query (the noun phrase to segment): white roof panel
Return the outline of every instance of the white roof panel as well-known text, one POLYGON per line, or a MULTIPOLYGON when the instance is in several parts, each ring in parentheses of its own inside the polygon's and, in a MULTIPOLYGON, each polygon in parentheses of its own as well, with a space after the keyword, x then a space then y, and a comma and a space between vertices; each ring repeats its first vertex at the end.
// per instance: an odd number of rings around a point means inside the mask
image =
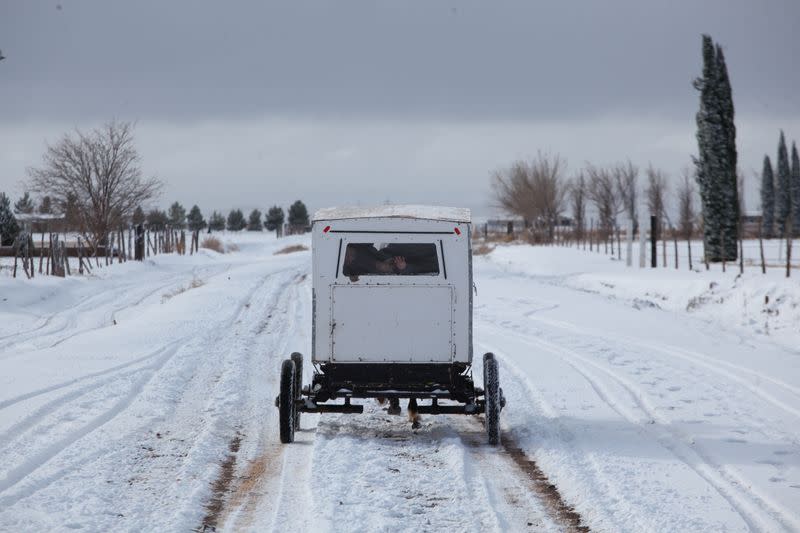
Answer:
POLYGON ((383 205, 372 207, 333 207, 320 209, 313 214, 312 221, 372 218, 408 218, 430 220, 450 221, 460 223, 470 223, 471 219, 470 209, 452 207, 413 205, 383 205))

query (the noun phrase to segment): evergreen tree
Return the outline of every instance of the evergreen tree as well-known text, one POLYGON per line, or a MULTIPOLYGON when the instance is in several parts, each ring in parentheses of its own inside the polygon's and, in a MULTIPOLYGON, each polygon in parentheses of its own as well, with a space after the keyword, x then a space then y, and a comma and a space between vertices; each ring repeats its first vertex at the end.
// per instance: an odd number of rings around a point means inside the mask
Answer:
POLYGON ((53 210, 52 201, 51 197, 46 195, 41 199, 38 211, 41 214, 52 214, 53 210))
POLYGON ((282 226, 284 222, 285 218, 284 212, 282 208, 278 206, 274 206, 269 209, 266 218, 265 225, 266 229, 270 231, 274 231, 282 226))
POLYGON ((216 211, 213 211, 211 215, 210 215, 208 227, 209 227, 209 231, 221 231, 225 230, 226 221, 224 216, 216 211))
POLYGON ((199 231, 205 228, 207 224, 203 217, 200 209, 197 205, 193 205, 187 217, 188 226, 189 230, 194 231, 199 231))
POLYGON ((0 192, 0 245, 11 245, 16 237, 20 230, 19 226, 12 210, 9 197, 4 193, 0 192))
POLYGON ((778 230, 778 236, 784 236, 791 212, 791 176, 788 155, 783 131, 781 131, 779 141, 776 173, 775 194, 775 217, 778 230))
POLYGON ((239 231, 245 228, 247 224, 243 213, 240 209, 234 209, 230 211, 227 220, 227 229, 230 231, 239 231))
POLYGON ((700 91, 700 107, 696 116, 698 148, 698 157, 694 158, 697 180, 700 190, 704 223, 704 249, 709 261, 720 261, 724 258, 730 261, 736 260, 738 255, 738 242, 739 204, 737 183, 734 112, 730 83, 722 50, 716 46, 708 35, 703 35, 703 74, 694 83, 695 88, 700 91))
POLYGON ((720 175, 723 197, 722 212, 723 218, 721 230, 724 236, 725 254, 727 259, 735 261, 738 257, 738 243, 740 223, 741 197, 739 193, 739 187, 738 156, 736 146, 735 112, 732 96, 732 89, 722 48, 717 43, 716 48, 716 59, 718 79, 718 95, 721 111, 723 136, 721 142, 720 150, 724 155, 725 171, 720 175))
POLYGON ((791 158, 791 188, 792 194, 793 232, 794 236, 800 236, 800 159, 796 145, 793 141, 792 145, 791 158))
POLYGON ((765 238, 772 238, 773 234, 774 224, 775 193, 774 188, 774 177, 771 162, 768 156, 765 155, 762 173, 761 194, 762 220, 762 233, 765 238))
POLYGON ((186 210, 180 203, 176 201, 170 206, 169 211, 169 223, 173 228, 182 229, 186 227, 186 210))
POLYGON ((137 206, 132 216, 132 223, 137 226, 146 222, 146 217, 144 212, 141 206, 137 206))
POLYGON ((34 211, 34 205, 32 201, 28 192, 25 192, 23 196, 14 204, 14 212, 17 214, 32 214, 34 211))
POLYGON ((169 218, 167 215, 167 213, 161 210, 154 208, 148 212, 146 219, 149 229, 157 231, 164 230, 169 222, 169 218))
POLYGON ((307 209, 303 202, 298 200, 290 206, 288 214, 288 223, 292 226, 301 227, 308 226, 309 222, 309 218, 307 209))
POLYGON ((263 227, 261 219, 262 215, 259 209, 255 209, 250 213, 247 228, 248 231, 262 231, 263 227))

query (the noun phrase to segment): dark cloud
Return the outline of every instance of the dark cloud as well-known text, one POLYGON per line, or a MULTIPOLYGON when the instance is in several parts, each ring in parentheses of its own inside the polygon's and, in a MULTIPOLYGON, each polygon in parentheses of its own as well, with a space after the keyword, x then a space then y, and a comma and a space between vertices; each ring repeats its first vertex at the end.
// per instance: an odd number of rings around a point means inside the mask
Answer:
POLYGON ((698 99, 689 82, 700 71, 700 33, 708 32, 726 48, 738 109, 757 114, 799 115, 800 105, 795 88, 800 86, 800 71, 795 67, 800 45, 796 35, 800 6, 796 0, 644 2, 637 0, 597 2, 373 2, 369 1, 305 2, 119 2, 66 0, 57 2, 4 2, 0 12, 0 46, 7 58, 0 66, 0 97, 4 103, 2 120, 46 117, 79 121, 111 117, 177 119, 281 114, 311 116, 444 117, 451 119, 542 119, 583 117, 617 111, 666 114, 692 112, 698 99))

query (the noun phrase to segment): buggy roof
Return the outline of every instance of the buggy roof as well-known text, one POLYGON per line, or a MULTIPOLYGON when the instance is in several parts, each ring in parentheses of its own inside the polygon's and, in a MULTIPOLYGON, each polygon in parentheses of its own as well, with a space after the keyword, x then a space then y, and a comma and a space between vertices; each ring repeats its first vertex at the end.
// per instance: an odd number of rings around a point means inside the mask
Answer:
POLYGON ((360 219, 377 218, 406 218, 428 220, 450 221, 460 223, 470 223, 471 219, 470 209, 452 207, 413 205, 384 205, 373 207, 335 207, 319 209, 313 216, 312 222, 324 220, 360 219))

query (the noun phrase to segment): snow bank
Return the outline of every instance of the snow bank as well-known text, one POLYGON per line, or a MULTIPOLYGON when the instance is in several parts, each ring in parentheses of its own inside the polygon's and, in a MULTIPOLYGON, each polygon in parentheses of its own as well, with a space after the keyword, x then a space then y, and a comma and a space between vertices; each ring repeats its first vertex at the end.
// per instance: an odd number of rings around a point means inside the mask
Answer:
POLYGON ((767 336, 786 346, 796 347, 800 342, 800 270, 795 270, 792 277, 786 278, 783 268, 769 268, 765 276, 757 267, 749 266, 741 276, 737 265, 728 265, 726 272, 722 272, 720 264, 712 265, 708 272, 701 263, 692 272, 687 269, 626 267, 625 263, 609 256, 571 248, 549 247, 536 247, 524 245, 500 245, 488 256, 488 260, 508 271, 524 275, 554 276, 560 284, 579 290, 586 291, 625 301, 636 309, 661 309, 676 313, 687 313, 732 331, 740 331, 767 336))

